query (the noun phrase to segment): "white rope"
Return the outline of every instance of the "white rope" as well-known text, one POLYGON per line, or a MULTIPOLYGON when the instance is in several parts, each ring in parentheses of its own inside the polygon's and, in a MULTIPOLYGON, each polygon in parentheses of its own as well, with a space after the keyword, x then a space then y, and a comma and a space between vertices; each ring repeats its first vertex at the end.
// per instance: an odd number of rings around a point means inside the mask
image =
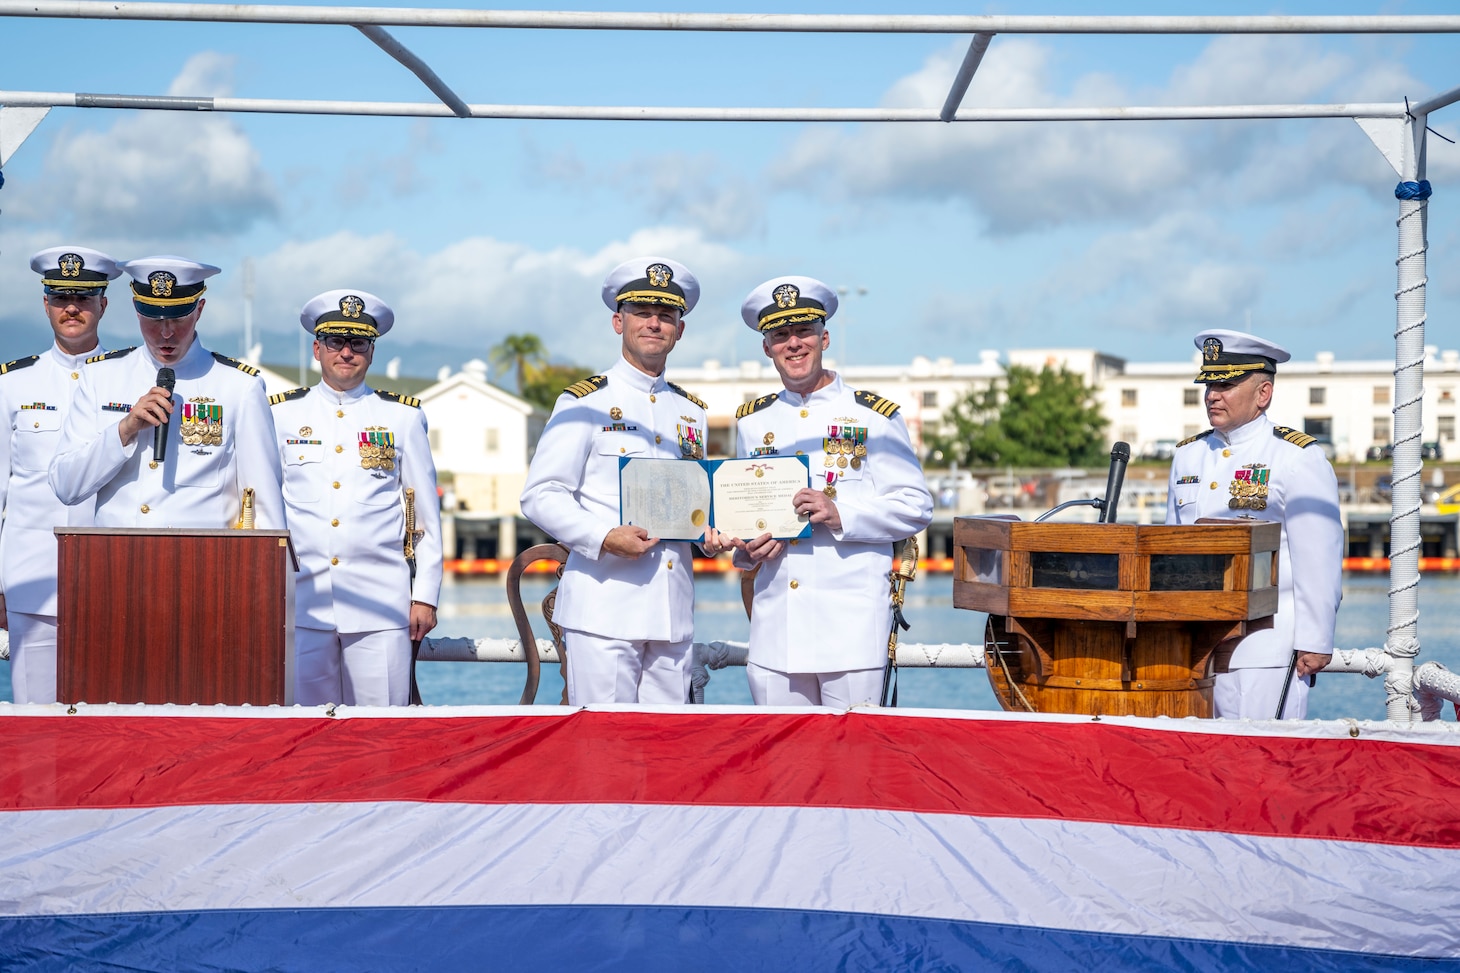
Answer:
POLYGON ((1452 672, 1438 662, 1430 661, 1418 667, 1414 673, 1414 691, 1421 719, 1426 722, 1441 719, 1443 703, 1447 700, 1456 706, 1457 719, 1460 719, 1460 673, 1452 672))

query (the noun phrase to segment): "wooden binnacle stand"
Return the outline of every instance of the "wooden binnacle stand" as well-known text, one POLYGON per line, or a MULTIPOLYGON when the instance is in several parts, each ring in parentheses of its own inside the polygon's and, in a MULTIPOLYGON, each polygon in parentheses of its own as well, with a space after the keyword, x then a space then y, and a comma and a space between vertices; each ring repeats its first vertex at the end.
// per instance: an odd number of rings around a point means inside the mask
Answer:
POLYGON ((1214 662, 1222 645, 1269 621, 1276 610, 1280 524, 1247 520, 1202 520, 1191 526, 1028 523, 1006 518, 959 518, 955 520, 954 607, 989 613, 984 650, 990 680, 1003 708, 1013 711, 1099 715, 1211 717, 1214 662))

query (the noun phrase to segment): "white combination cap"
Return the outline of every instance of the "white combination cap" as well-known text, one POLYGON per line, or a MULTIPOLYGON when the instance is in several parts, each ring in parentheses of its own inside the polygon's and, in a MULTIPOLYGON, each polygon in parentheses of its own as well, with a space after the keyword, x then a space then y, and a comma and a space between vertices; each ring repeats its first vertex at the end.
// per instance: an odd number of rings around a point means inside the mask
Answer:
POLYGON ((786 276, 773 278, 756 287, 742 304, 741 315, 748 327, 759 333, 766 333, 783 327, 810 321, 825 321, 834 315, 840 303, 835 291, 822 282, 813 278, 800 276, 786 276))
POLYGON ((614 312, 624 303, 662 305, 678 308, 684 315, 693 310, 699 298, 700 288, 696 277, 682 264, 666 258, 649 256, 632 259, 617 266, 605 278, 602 288, 603 302, 614 312))
POLYGON ((317 337, 326 335, 377 338, 389 331, 393 325, 394 314, 391 308, 380 298, 366 291, 353 289, 334 289, 316 296, 306 303, 301 311, 300 320, 305 330, 317 337))

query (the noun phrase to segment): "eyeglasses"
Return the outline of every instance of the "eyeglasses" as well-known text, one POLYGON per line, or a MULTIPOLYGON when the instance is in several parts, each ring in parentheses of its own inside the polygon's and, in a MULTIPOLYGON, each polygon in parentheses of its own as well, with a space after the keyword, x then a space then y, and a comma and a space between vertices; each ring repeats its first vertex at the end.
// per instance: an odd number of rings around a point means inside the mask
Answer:
POLYGON ((72 305, 83 307, 99 301, 101 295, 95 294, 64 294, 53 293, 45 295, 47 303, 54 307, 64 307, 72 305))
POLYGON ((330 352, 339 352, 347 346, 354 354, 365 355, 373 346, 373 340, 365 337, 353 337, 349 338, 337 335, 326 335, 319 340, 330 352))

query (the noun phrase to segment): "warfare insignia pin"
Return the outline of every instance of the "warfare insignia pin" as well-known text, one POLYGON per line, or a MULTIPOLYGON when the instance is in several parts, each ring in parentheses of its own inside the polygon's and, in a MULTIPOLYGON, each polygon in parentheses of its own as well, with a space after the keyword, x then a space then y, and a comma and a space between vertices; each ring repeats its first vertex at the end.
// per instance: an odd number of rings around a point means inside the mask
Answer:
POLYGON ((656 263, 646 268, 646 275, 653 286, 658 287, 666 287, 672 279, 673 275, 671 268, 664 264, 656 263))
POLYGON ((364 307, 364 301, 359 297, 355 295, 348 295, 340 299, 339 308, 341 312, 346 318, 355 319, 359 319, 364 307))
POLYGON ((63 278, 78 278, 84 266, 84 261, 80 255, 73 253, 66 253, 61 256, 58 262, 58 266, 63 278))
POLYGON ((177 282, 176 276, 166 271, 156 271, 148 275, 148 280, 153 297, 171 297, 173 289, 177 282))
POLYGON ((794 285, 787 283, 775 288, 773 295, 778 308, 784 309, 796 307, 799 299, 799 289, 794 285))

